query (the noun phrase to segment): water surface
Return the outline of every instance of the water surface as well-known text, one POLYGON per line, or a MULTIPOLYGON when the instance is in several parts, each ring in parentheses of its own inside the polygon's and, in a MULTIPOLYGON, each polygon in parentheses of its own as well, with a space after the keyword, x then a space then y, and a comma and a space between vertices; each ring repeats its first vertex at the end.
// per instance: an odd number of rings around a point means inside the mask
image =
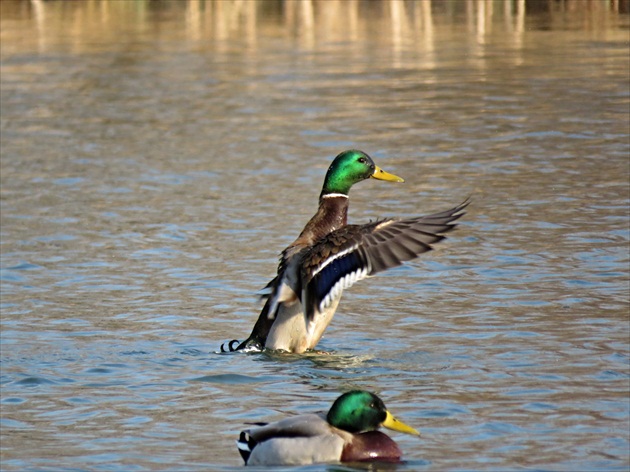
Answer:
POLYGON ((235 470, 242 466, 234 441, 245 423, 327 408, 340 391, 359 387, 377 392, 395 414, 422 432, 420 439, 395 434, 407 461, 392 470, 627 470, 629 466, 629 159, 628 16, 604 9, 558 11, 506 10, 497 2, 470 2, 470 8, 409 3, 311 3, 195 2, 2 2, 2 170, 1 175, 2 311, 2 470, 235 470), (407 179, 401 186, 369 180, 353 188, 350 221, 359 222, 386 216, 411 216, 450 208, 472 194, 473 202, 458 231, 421 259, 356 285, 346 295, 317 352, 302 356, 267 353, 222 355, 216 352, 223 341, 247 336, 261 308, 255 294, 274 275, 278 253, 294 239, 313 212, 326 168, 338 151, 362 148, 382 167, 407 179))

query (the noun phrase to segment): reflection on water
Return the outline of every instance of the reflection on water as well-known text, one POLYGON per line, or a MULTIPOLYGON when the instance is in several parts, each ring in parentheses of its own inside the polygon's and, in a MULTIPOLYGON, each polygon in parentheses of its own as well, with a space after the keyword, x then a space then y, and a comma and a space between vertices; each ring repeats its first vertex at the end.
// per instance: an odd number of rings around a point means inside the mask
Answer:
MULTIPOLYGON (((358 388, 377 391, 390 408, 423 433, 420 438, 395 436, 408 460, 393 470, 627 470, 629 465, 629 328, 628 324, 629 80, 627 1, 294 1, 1 1, 1 82, 1 420, 2 470, 242 470, 234 441, 244 423, 326 409, 342 390, 358 388), (316 351, 302 356, 273 353, 217 354, 221 342, 248 334, 260 308, 255 294, 275 272, 278 252, 292 241, 313 212, 325 170, 334 155, 351 146, 366 150, 383 167, 407 179, 401 186, 363 182, 352 191, 351 222, 387 216, 411 216, 451 207, 473 193, 473 203, 459 230, 425 258, 352 287, 316 351)), ((327 470, 357 470, 333 465, 327 470)))
MULTIPOLYGON (((478 0, 463 2, 458 0, 374 1, 347 0, 255 1, 229 0, 218 1, 200 0, 177 1, 145 0, 111 2, 99 0, 86 0, 82 2, 31 0, 10 0, 2 2, 5 34, 10 41, 19 35, 22 44, 26 41, 40 53, 68 48, 75 53, 92 51, 104 44, 121 44, 138 36, 147 36, 157 42, 152 45, 159 51, 166 50, 173 39, 186 42, 193 47, 210 47, 226 51, 235 46, 230 41, 237 40, 252 53, 261 47, 260 38, 270 35, 292 41, 304 51, 341 41, 376 40, 389 44, 394 55, 412 47, 424 52, 435 50, 436 30, 452 24, 482 46, 499 34, 503 43, 521 47, 527 29, 556 30, 578 30, 592 34, 605 34, 618 26, 619 14, 628 13, 630 6, 628 0, 600 1, 569 0, 555 1, 508 0, 504 1, 478 0), (32 28, 20 35, 17 30, 26 19, 32 28), (169 28, 158 27, 168 24, 169 28)), ((14 45, 6 44, 2 47, 10 50, 14 45)))

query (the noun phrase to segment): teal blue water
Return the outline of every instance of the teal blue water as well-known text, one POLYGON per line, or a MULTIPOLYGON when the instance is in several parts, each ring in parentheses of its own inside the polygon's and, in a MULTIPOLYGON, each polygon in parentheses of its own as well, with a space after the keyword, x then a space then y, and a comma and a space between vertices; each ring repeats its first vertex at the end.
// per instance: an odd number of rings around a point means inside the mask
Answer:
POLYGON ((319 465, 285 470, 348 470, 625 471, 630 465, 629 277, 629 155, 628 16, 603 12, 508 15, 504 8, 456 13, 435 6, 430 17, 419 2, 353 9, 334 2, 317 3, 314 10, 277 10, 228 2, 2 2, 1 315, 1 465, 3 471, 55 471, 242 470, 235 441, 246 423, 327 409, 340 392, 360 387, 378 393, 393 413, 422 432, 419 438, 392 433, 405 455, 403 464, 385 466, 319 465), (276 353, 220 354, 220 343, 248 335, 261 307, 256 294, 275 274, 278 255, 313 214, 326 167, 339 151, 357 147, 369 153, 380 167, 406 178, 403 185, 368 180, 352 189, 350 220, 358 223, 385 216, 412 216, 450 208, 471 195, 473 201, 458 230, 436 248, 416 261, 355 285, 346 294, 317 351, 303 356, 276 353))

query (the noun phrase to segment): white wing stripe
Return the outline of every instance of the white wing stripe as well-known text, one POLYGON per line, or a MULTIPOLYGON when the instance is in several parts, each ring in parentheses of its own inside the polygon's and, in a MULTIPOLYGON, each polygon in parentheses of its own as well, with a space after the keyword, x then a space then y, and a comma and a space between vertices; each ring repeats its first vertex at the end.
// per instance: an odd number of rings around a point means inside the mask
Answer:
POLYGON ((335 260, 353 251, 358 248, 359 244, 356 244, 351 247, 334 255, 327 258, 313 273, 311 277, 313 277, 316 275, 331 263, 335 260))
POLYGON ((352 272, 343 277, 338 280, 325 297, 319 304, 319 311, 323 311, 330 306, 332 302, 340 296, 343 290, 350 288, 354 283, 367 277, 368 270, 364 268, 352 272))

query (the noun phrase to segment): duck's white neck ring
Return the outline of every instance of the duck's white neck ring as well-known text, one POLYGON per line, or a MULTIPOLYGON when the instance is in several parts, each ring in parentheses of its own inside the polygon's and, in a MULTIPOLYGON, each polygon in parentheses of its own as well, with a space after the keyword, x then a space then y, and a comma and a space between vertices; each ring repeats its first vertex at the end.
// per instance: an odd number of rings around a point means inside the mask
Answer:
POLYGON ((341 197, 348 198, 348 195, 340 193, 330 193, 322 195, 322 198, 334 198, 341 197))

